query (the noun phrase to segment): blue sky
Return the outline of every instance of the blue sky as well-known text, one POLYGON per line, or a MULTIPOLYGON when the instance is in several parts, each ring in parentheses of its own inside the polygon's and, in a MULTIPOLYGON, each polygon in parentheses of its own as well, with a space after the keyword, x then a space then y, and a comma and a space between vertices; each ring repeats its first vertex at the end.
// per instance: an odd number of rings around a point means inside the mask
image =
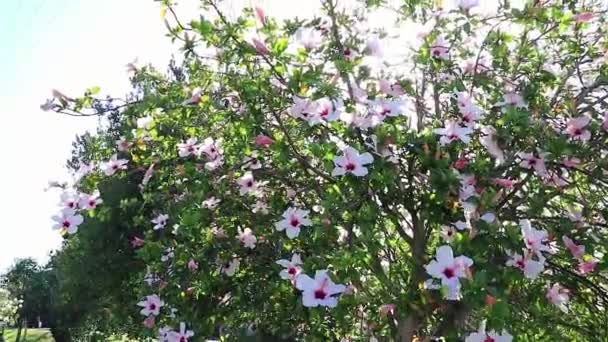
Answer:
POLYGON ((3 159, 0 177, 0 214, 3 219, 0 225, 0 270, 9 266, 16 257, 32 256, 44 263, 49 251, 60 246, 60 238, 51 228, 50 216, 56 211, 57 193, 43 191, 49 179, 66 179, 65 161, 70 155, 71 143, 76 134, 95 128, 97 120, 66 117, 40 111, 39 106, 50 94, 51 89, 56 88, 68 94, 80 94, 83 89, 95 85, 102 86, 102 93, 123 94, 129 89, 124 65, 135 58, 161 66, 165 65, 173 49, 164 35, 164 28, 160 19, 158 3, 148 0, 105 0, 101 1, 61 0, 4 0, 0 17, 0 69, 1 73, 0 82, 0 152, 3 159))

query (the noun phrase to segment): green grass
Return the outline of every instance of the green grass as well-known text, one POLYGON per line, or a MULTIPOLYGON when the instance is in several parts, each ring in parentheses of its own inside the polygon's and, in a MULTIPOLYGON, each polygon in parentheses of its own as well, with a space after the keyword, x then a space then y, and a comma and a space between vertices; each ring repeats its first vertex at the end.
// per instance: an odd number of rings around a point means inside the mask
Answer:
MULTIPOLYGON (((23 342, 55 342, 51 335, 50 331, 47 329, 27 329, 27 335, 25 340, 22 339, 23 342)), ((16 329, 9 329, 5 331, 4 337, 7 342, 14 342, 16 337, 17 331, 16 329)), ((22 333, 23 336, 23 330, 22 333)))
MULTIPOLYGON (((53 342, 55 341, 52 336, 48 329, 28 329, 26 339, 20 341, 25 342, 53 342)), ((14 342, 16 337, 17 331, 16 329, 7 329, 4 334, 4 338, 6 342, 14 342)), ((118 337, 113 337, 107 342, 136 342, 138 341, 130 340, 118 337)), ((23 330, 22 333, 23 336, 23 330)))

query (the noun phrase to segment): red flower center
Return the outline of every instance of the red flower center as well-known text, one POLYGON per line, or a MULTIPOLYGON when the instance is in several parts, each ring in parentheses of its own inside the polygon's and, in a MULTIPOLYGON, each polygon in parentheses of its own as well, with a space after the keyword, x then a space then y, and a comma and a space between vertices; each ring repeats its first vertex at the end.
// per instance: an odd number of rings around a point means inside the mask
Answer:
POLYGON ((252 187, 253 185, 253 181, 249 180, 248 182, 247 180, 246 186, 248 187, 252 187))
POLYGON ((64 220, 62 224, 63 227, 68 228, 69 228, 71 224, 70 223, 68 220, 64 220))
POLYGON ((351 171, 355 170, 356 166, 354 163, 350 163, 346 164, 345 168, 347 171, 351 171))
POLYGON ((186 337, 182 336, 181 338, 180 336, 180 342, 187 342, 187 341, 186 337))
POLYGON ((295 275, 297 271, 298 270, 294 267, 290 267, 288 270, 288 274, 293 275, 295 275))
POLYGON ((523 260, 519 260, 516 262, 516 266, 521 269, 524 269, 525 267, 525 262, 523 260))
POLYGON ((446 278, 453 278, 455 275, 455 271, 451 268, 445 268, 443 272, 442 272, 446 278))
POLYGON ((317 289, 316 291, 315 289, 314 295, 315 299, 322 300, 326 298, 327 297, 327 293, 322 289, 317 289))
POLYGON ((294 227, 297 227, 300 223, 298 219, 296 218, 292 218, 290 222, 290 225, 294 227))
POLYGON ((578 128, 574 130, 574 135, 578 135, 577 136, 582 134, 582 129, 578 128))
POLYGON ((156 308, 156 304, 152 303, 149 305, 149 309, 151 310, 155 310, 156 308))
POLYGON ((90 207, 94 207, 96 205, 96 201, 92 200, 90 200, 89 203, 88 203, 90 207))
POLYGON ((495 342, 495 339, 489 336, 487 336, 484 340, 484 342, 495 342))
POLYGON ((319 112, 319 115, 322 117, 327 117, 329 114, 329 109, 327 108, 325 108, 323 109, 319 112))

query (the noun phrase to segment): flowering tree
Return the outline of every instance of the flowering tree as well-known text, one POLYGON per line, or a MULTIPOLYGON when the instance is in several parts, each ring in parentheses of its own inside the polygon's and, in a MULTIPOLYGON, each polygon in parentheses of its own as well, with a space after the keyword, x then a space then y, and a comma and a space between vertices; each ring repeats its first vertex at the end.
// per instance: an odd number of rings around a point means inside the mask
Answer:
POLYGON ((0 288, 0 338, 2 338, 3 332, 5 327, 14 323, 20 305, 19 301, 11 296, 9 291, 3 288, 0 288))
POLYGON ((365 2, 324 0, 315 19, 277 22, 258 7, 246 10, 237 18, 229 18, 215 0, 201 0, 202 17, 187 23, 180 21, 169 0, 162 1, 170 36, 183 44, 184 65, 172 64, 168 76, 144 66, 129 64, 134 90, 125 100, 95 98, 96 88, 75 99, 58 92, 42 108, 74 116, 109 114, 109 125, 117 129, 81 140, 74 181, 64 193, 55 227, 69 240, 87 216, 103 222, 122 211, 132 213, 122 224, 137 233, 128 242, 146 266, 131 305, 142 314, 142 335, 158 335, 160 341, 189 341, 220 334, 232 339, 244 334, 303 340, 378 339, 408 341, 436 336, 471 341, 592 340, 608 334, 606 266, 608 166, 604 145, 608 136, 608 68, 606 61, 605 5, 598 1, 533 1, 514 9, 504 0, 493 9, 481 8, 476 0, 459 0, 454 8, 441 8, 441 2, 408 0, 393 8, 379 0, 365 2), (140 183, 140 192, 107 206, 100 187, 118 178, 140 183))

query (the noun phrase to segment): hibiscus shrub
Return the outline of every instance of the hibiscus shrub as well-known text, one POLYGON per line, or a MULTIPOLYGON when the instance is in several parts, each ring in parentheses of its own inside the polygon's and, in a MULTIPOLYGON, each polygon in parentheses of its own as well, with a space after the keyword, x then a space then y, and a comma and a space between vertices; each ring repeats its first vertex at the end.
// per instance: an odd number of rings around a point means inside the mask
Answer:
POLYGON ((119 128, 121 137, 101 132, 82 141, 81 166, 56 227, 70 240, 85 215, 105 223, 120 213, 131 213, 123 224, 133 233, 130 243, 144 265, 131 307, 142 314, 141 336, 158 336, 161 341, 198 341, 213 336, 233 340, 255 334, 263 340, 414 340, 442 336, 448 340, 489 341, 589 341, 608 336, 606 268, 608 169, 605 146, 608 135, 608 68, 606 61, 605 5, 600 1, 536 0, 513 8, 504 0, 494 8, 475 0, 456 0, 457 7, 441 8, 438 1, 404 1, 394 8, 382 1, 322 1, 318 15, 311 19, 277 22, 257 7, 230 18, 214 0, 201 0, 201 17, 186 23, 179 20, 171 1, 163 0, 163 10, 171 38, 183 44, 183 64, 173 63, 167 76, 145 66, 129 65, 134 91, 123 101, 94 98, 94 90, 75 100, 56 91, 43 108, 74 116, 113 113, 110 126, 119 128), (140 182, 140 193, 108 204, 98 188, 113 178, 140 182))

